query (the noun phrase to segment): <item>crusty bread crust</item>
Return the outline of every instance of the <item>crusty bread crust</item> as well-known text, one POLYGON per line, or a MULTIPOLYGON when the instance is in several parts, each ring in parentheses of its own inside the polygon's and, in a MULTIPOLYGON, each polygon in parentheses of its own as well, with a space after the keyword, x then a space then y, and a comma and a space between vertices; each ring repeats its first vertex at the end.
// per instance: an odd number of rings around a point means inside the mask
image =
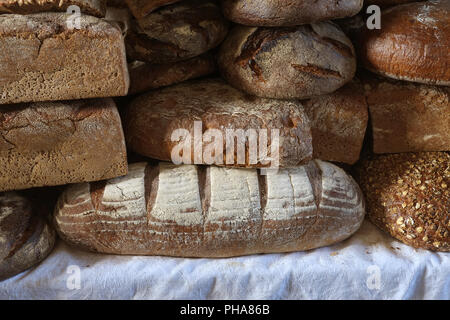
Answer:
MULTIPOLYGON (((237 164, 237 148, 228 151, 225 144, 226 130, 266 130, 268 141, 268 155, 271 156, 272 140, 271 129, 279 130, 279 166, 284 167, 291 167, 308 162, 312 157, 311 131, 308 119, 300 102, 294 101, 282 101, 252 97, 230 86, 221 79, 206 79, 199 81, 193 81, 150 92, 136 98, 125 111, 124 124, 126 135, 127 145, 132 151, 145 156, 165 161, 172 161, 171 152, 178 142, 172 141, 172 133, 179 129, 186 129, 194 138, 194 121, 202 122, 203 131, 210 129, 216 129, 220 131, 223 137, 223 165, 230 151, 235 162, 228 165, 239 167, 261 167, 274 165, 273 163, 263 164, 258 156, 258 163, 250 163, 250 148, 248 142, 245 146, 245 164, 237 164)), ((203 151, 210 142, 203 141, 203 151)), ((192 152, 192 164, 196 153, 192 152)))
POLYGON ((378 30, 370 30, 363 28, 359 38, 359 53, 362 62, 367 69, 384 76, 396 79, 435 85, 450 85, 450 57, 449 53, 450 43, 450 0, 434 0, 430 1, 405 4, 388 9, 382 13, 382 28, 378 30))
POLYGON ((0 191, 28 189, 34 187, 59 185, 87 181, 94 181, 116 177, 127 174, 126 150, 123 132, 117 108, 113 99, 100 99, 6 105, 0 107, 0 191))
POLYGON ((330 22, 323 22, 315 24, 285 28, 262 28, 238 26, 231 30, 229 35, 222 45, 218 57, 218 63, 222 76, 233 86, 250 94, 266 98, 285 99, 303 99, 334 92, 352 79, 356 70, 356 60, 353 45, 337 25, 330 22))
POLYGON ((98 17, 104 17, 106 12, 106 0, 0 0, 0 12, 22 14, 27 14, 51 11, 66 11, 68 7, 74 5, 79 7, 83 13, 98 17))
POLYGON ((357 14, 361 9, 363 5, 363 0, 347 0, 343 1, 327 0, 317 0, 313 1, 307 0, 298 0, 294 1, 282 0, 222 0, 222 6, 225 16, 232 21, 239 24, 251 26, 269 26, 273 27, 280 26, 294 26, 347 17, 357 14))
POLYGON ((136 255, 156 255, 186 257, 227 257, 263 253, 271 253, 307 250, 332 244, 344 240, 358 230, 364 218, 365 211, 364 202, 360 189, 350 176, 334 165, 320 161, 312 161, 308 165, 290 169, 284 169, 273 175, 261 176, 256 170, 221 168, 213 166, 176 166, 164 163, 154 166, 143 163, 130 165, 130 174, 126 177, 95 184, 81 184, 69 186, 59 199, 55 212, 55 224, 61 238, 70 244, 92 251, 113 254, 136 255))
POLYGON ((67 100, 102 97, 121 96, 128 94, 129 81, 123 37, 120 29, 115 27, 103 20, 92 16, 84 15, 80 17, 80 29, 70 29, 67 23, 67 14, 50 12, 28 15, 5 14, 0 16, 0 104, 39 101, 67 100))
POLYGON ((32 207, 27 199, 15 193, 0 193, 0 281, 13 276, 37 264, 41 261, 46 258, 53 248, 55 241, 55 233, 46 222, 44 217, 40 216, 37 212, 32 212, 32 207))
POLYGON ((124 0, 128 5, 131 11, 135 17, 139 19, 144 17, 146 16, 160 7, 172 4, 181 1, 179 0, 124 0))
POLYGON ((450 152, 425 152, 423 153, 406 153, 374 156, 364 159, 358 168, 358 178, 361 187, 366 196, 368 216, 373 223, 395 238, 413 247, 446 252, 450 251, 450 152))

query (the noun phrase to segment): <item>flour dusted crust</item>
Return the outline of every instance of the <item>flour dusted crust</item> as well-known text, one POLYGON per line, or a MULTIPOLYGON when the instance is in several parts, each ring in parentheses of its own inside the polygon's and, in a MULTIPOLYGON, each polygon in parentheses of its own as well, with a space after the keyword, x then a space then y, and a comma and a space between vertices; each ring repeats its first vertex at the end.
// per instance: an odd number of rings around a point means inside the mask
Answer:
POLYGON ((359 38, 359 54, 363 64, 369 70, 384 76, 396 79, 435 85, 450 85, 450 57, 449 53, 450 41, 450 2, 446 0, 433 0, 424 2, 410 3, 390 8, 382 13, 382 28, 378 30, 370 30, 363 28, 359 38))
POLYGON ((364 201, 358 186, 347 174, 334 165, 320 161, 314 161, 305 166, 281 170, 275 175, 261 176, 256 170, 193 166, 189 165, 180 166, 164 163, 155 166, 144 163, 130 165, 130 175, 102 183, 73 185, 68 187, 59 200, 55 213, 55 223, 61 237, 69 243, 92 251, 115 254, 176 256, 185 257, 226 257, 262 253, 300 251, 328 245, 346 239, 360 227, 365 214, 364 201))
POLYGON ((318 0, 314 1, 306 0, 298 0, 294 1, 286 0, 222 0, 222 7, 226 17, 236 23, 251 26, 293 26, 346 17, 355 15, 360 11, 363 5, 363 0, 347 0, 343 1, 327 0, 318 0))
POLYGON ((276 28, 236 26, 230 32, 220 49, 218 56, 218 63, 222 76, 233 86, 250 94, 266 98, 285 99, 303 99, 334 92, 352 79, 356 70, 356 60, 353 45, 338 26, 330 22, 319 22, 321 23, 292 27, 276 28))
POLYGON ((32 211, 31 205, 27 199, 15 193, 0 193, 0 281, 13 276, 35 265, 41 261, 50 253, 53 248, 55 240, 55 233, 45 221, 43 217, 32 211))
POLYGON ((0 13, 6 13, 27 14, 50 11, 66 11, 70 6, 74 5, 79 7, 83 13, 99 17, 104 17, 106 12, 106 0, 0 0, 0 13))
POLYGON ((127 69, 124 43, 121 30, 103 20, 92 16, 84 15, 80 16, 81 29, 69 30, 66 13, 57 13, 52 12, 27 15, 20 15, 12 14, 0 15, 0 104, 39 101, 46 101, 65 100, 126 95, 128 91, 129 77, 127 69))
POLYGON ((188 0, 165 7, 154 12, 143 18, 137 19, 133 25, 133 31, 126 37, 127 53, 131 59, 145 61, 152 63, 170 63, 188 59, 202 54, 218 46, 224 39, 228 31, 228 23, 222 15, 220 8, 214 1, 208 0, 188 0))
POLYGON ((69 183, 101 180, 127 174, 127 165, 125 143, 119 115, 115 104, 112 99, 93 99, 61 102, 46 102, 0 106, 0 191, 28 189, 33 187, 63 185, 69 183))
MULTIPOLYGON (((126 134, 127 146, 136 153, 149 157, 165 161, 172 161, 171 156, 172 150, 179 142, 172 142, 172 133, 179 129, 186 129, 194 139, 194 121, 202 122, 203 131, 210 129, 216 129, 220 131, 223 137, 224 145, 223 153, 224 159, 222 164, 226 163, 226 157, 231 152, 235 161, 229 166, 256 167, 270 166, 274 163, 249 163, 250 146, 245 146, 245 164, 237 164, 237 150, 227 151, 225 144, 227 129, 238 130, 267 130, 268 144, 268 155, 271 154, 271 130, 279 130, 279 166, 284 167, 291 167, 308 162, 312 157, 311 131, 309 122, 301 104, 297 101, 283 101, 259 98, 248 95, 230 86, 221 79, 214 78, 187 82, 141 95, 131 102, 124 115, 124 127, 126 134)), ((204 141, 203 146, 207 146, 210 142, 204 141)), ((194 163, 194 152, 192 152, 192 163, 194 163)), ((257 150, 261 150, 260 143, 257 150)))
POLYGON ((446 252, 450 251, 450 152, 423 152, 421 153, 405 153, 375 156, 364 159, 358 168, 358 179, 367 200, 367 212, 370 219, 373 223, 395 238, 413 247, 446 252))

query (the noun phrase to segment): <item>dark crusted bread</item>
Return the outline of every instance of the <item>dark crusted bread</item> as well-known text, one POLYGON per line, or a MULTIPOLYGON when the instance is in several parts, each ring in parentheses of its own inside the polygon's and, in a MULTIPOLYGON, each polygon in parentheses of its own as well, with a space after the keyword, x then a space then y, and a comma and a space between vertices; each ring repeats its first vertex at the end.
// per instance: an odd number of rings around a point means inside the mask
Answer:
POLYGON ((72 5, 78 6, 81 10, 81 12, 90 15, 104 18, 106 10, 106 0, 0 0, 0 12, 8 13, 25 14, 52 11, 65 11, 72 5))
POLYGON ((330 22, 323 22, 315 24, 293 27, 277 28, 236 26, 230 33, 222 45, 218 57, 219 68, 224 78, 233 86, 246 92, 260 97, 284 99, 304 99, 333 92, 341 87, 352 79, 356 70, 356 60, 352 44, 338 26, 330 22))
POLYGON ((53 248, 55 240, 55 233, 40 213, 33 210, 31 203, 24 197, 12 192, 10 193, 0 193, 0 281, 13 276, 39 263, 50 253, 53 248))
MULTIPOLYGON (((308 119, 301 104, 296 101, 283 101, 259 98, 251 96, 233 88, 220 79, 207 79, 199 81, 193 81, 150 92, 140 96, 133 100, 125 112, 124 127, 126 134, 127 146, 136 153, 164 161, 172 161, 172 154, 179 143, 177 139, 173 139, 173 135, 177 129, 185 129, 190 133, 192 140, 190 146, 194 143, 194 121, 202 123, 203 133, 209 129, 214 129, 219 131, 222 137, 223 145, 222 153, 223 159, 217 154, 222 163, 215 160, 214 164, 238 167, 265 167, 275 163, 264 164, 259 157, 260 153, 253 153, 257 156, 256 163, 252 161, 250 141, 246 139, 242 162, 238 156, 237 141, 232 150, 226 147, 231 144, 226 145, 226 132, 229 128, 235 131, 241 129, 245 132, 253 129, 257 135, 262 129, 267 135, 267 156, 275 156, 271 151, 273 145, 279 153, 279 166, 284 167, 291 167, 303 164, 312 158, 311 132, 308 119), (272 135, 272 129, 279 130, 279 147, 275 146, 276 137, 272 135), (227 157, 233 158, 233 163, 226 162, 227 157)), ((197 162, 193 157, 198 156, 195 152, 191 152, 191 158, 186 154, 187 159, 196 164, 207 164, 204 157, 197 162)), ((213 142, 203 138, 203 150, 213 142)), ((258 150, 262 150, 258 137, 258 150)))
MULTIPOLYGON (((136 18, 142 18, 146 16, 158 8, 167 5, 181 1, 179 0, 122 0, 120 1, 125 1, 128 5, 131 11, 136 18)), ((114 1, 118 1, 120 0, 116 0, 114 1)))
POLYGON ((152 63, 169 63, 188 59, 202 54, 217 46, 222 42, 226 35, 228 30, 228 23, 222 15, 219 7, 214 1, 208 0, 188 0, 162 8, 143 18, 135 20, 132 26, 132 32, 126 37, 127 53, 131 60, 135 60, 146 61, 152 63))
POLYGON ((298 0, 294 1, 288 0, 222 0, 222 6, 225 16, 229 19, 239 24, 251 26, 295 26, 346 17, 355 15, 360 11, 363 5, 363 0, 347 0, 343 1, 327 0, 298 0))
POLYGON ((364 66, 369 70, 384 76, 396 79, 435 85, 450 85, 450 0, 434 0, 422 2, 411 3, 398 6, 382 11, 382 28, 373 30, 362 28, 359 37, 359 55, 364 66))
POLYGON ((375 156, 364 159, 358 168, 358 179, 367 201, 367 212, 370 219, 373 223, 399 240, 414 247, 437 251, 450 251, 450 154, 445 152, 430 152, 426 153, 407 153, 375 156))

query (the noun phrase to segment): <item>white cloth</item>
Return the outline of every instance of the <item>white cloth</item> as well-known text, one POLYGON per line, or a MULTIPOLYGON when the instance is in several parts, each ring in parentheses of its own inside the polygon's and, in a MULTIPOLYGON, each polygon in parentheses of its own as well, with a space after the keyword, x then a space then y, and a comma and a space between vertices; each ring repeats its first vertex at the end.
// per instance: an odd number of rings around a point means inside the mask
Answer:
POLYGON ((381 232, 366 220, 361 229, 351 238, 339 244, 306 252, 262 255, 225 259, 190 259, 159 257, 116 256, 88 253, 68 247, 60 240, 51 255, 37 267, 0 283, 0 299, 244 299, 446 299, 450 299, 450 253, 435 253, 406 246, 381 232))

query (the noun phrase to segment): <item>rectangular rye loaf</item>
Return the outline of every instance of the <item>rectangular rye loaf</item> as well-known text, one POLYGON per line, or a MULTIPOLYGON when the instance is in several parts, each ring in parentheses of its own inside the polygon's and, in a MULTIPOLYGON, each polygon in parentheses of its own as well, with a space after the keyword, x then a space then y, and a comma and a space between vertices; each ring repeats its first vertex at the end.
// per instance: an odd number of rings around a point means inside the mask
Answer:
POLYGON ((60 185, 71 183, 102 180, 127 174, 127 159, 123 132, 117 108, 112 99, 92 99, 86 100, 55 102, 46 102, 8 105, 0 107, 0 191, 26 189, 34 187, 60 185))
POLYGON ((52 101, 117 96, 127 95, 129 84, 129 77, 127 67, 122 31, 103 20, 92 16, 82 15, 79 19, 80 25, 73 24, 73 29, 68 21, 70 14, 49 12, 29 15, 20 15, 10 14, 0 15, 0 104, 39 101, 52 101))
POLYGON ((0 0, 0 12, 9 13, 26 14, 50 11, 66 11, 71 6, 78 6, 81 12, 87 14, 99 17, 104 17, 106 10, 106 0, 0 0))
POLYGON ((70 244, 92 251, 114 254, 179 256, 184 257, 226 257, 262 253, 288 252, 311 249, 336 243, 348 237, 358 230, 364 218, 365 206, 359 186, 343 170, 331 164, 317 160, 304 166, 280 170, 277 174, 261 175, 254 169, 238 169, 191 165, 177 166, 166 163, 155 165, 140 163, 130 165, 130 172, 126 177, 90 184, 85 183, 69 186, 59 199, 55 212, 55 225, 61 237, 70 244))
POLYGON ((373 136, 373 151, 379 154, 390 153, 433 151, 450 151, 450 88, 433 86, 385 79, 379 77, 367 75, 364 79, 366 95, 370 113, 373 136))

